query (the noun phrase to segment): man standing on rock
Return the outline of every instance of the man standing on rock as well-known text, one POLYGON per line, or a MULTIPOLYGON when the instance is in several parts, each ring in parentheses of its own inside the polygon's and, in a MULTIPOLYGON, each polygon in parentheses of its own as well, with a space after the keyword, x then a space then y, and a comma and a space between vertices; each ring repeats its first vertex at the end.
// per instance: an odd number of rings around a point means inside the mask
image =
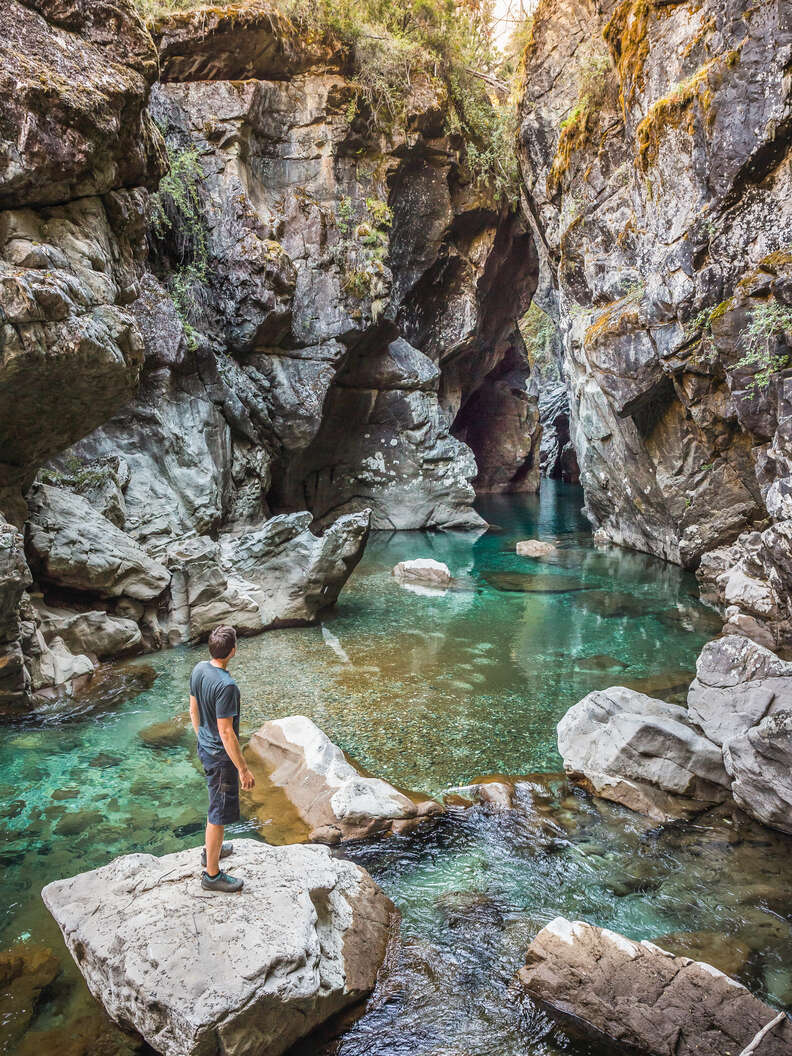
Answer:
POLYGON ((219 860, 232 853, 233 844, 223 842, 224 826, 240 820, 239 786, 246 790, 253 788, 255 781, 243 758, 238 738, 239 730, 240 694, 238 686, 226 669, 236 652, 236 633, 233 627, 220 625, 211 632, 208 643, 211 660, 199 662, 192 671, 190 682, 190 716, 198 741, 198 754, 205 771, 209 796, 209 807, 202 861, 201 886, 208 890, 232 893, 242 891, 243 881, 220 870, 219 860))

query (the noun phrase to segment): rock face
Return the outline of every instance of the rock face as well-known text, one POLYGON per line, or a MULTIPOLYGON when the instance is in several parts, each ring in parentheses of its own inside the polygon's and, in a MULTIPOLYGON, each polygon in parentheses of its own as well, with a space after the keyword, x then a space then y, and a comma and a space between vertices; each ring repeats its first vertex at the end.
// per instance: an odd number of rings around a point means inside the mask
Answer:
POLYGON ((41 894, 93 994, 116 1022, 141 1034, 152 1047, 166 1056, 210 1056, 218 1051, 277 1056, 331 1015, 365 996, 373 987, 397 914, 394 906, 360 866, 331 858, 326 848, 314 846, 273 847, 250 840, 236 840, 233 872, 246 880, 242 894, 231 897, 201 891, 198 850, 193 849, 159 858, 142 854, 124 856, 99 869, 48 885, 41 894), (212 949, 212 970, 207 974, 206 949, 212 949))
POLYGON ((348 761, 341 750, 309 719, 303 716, 292 716, 265 724, 250 737, 248 750, 255 762, 263 764, 272 783, 283 789, 311 830, 311 840, 328 843, 380 833, 406 831, 424 818, 442 811, 442 807, 434 801, 418 796, 409 797, 383 780, 363 775, 348 761))
POLYGON ((792 227, 790 149, 792 104, 786 72, 792 47, 792 28, 784 10, 769 0, 752 7, 749 18, 733 0, 673 3, 608 0, 604 3, 540 0, 526 53, 519 147, 529 216, 540 247, 550 310, 563 335, 573 437, 591 521, 610 540, 695 567, 701 562, 703 579, 729 619, 729 627, 772 646, 790 640, 789 496, 790 492, 790 293, 792 227))
POLYGON ((568 772, 583 775, 596 783, 602 775, 616 776, 655 786, 667 792, 706 802, 716 802, 728 796, 729 782, 719 747, 697 731, 683 708, 623 687, 615 687, 591 693, 570 709, 558 725, 558 746, 568 772))
POLYGON ((697 661, 697 674, 688 694, 688 708, 691 717, 723 752, 724 763, 731 780, 732 795, 739 806, 766 824, 792 834, 792 663, 783 661, 770 651, 743 637, 734 635, 708 643, 697 661))
MULTIPOLYGON (((632 1052, 663 1056, 723 1056, 728 1052, 737 1055, 747 1048, 761 1030, 778 1017, 777 1011, 761 1002, 742 986, 709 964, 675 956, 648 941, 636 942, 614 932, 580 921, 571 922, 560 916, 541 930, 529 947, 525 966, 519 971, 519 979, 532 998, 598 1039, 632 1052)), ((757 1051, 764 1056, 781 1056, 792 1047, 792 1025, 783 1017, 762 1038, 757 1051)))
POLYGON ((264 10, 179 12, 152 22, 153 40, 128 0, 96 3, 12 0, 2 44, 9 99, 0 174, 0 386, 0 509, 9 523, 25 529, 27 569, 11 529, 0 567, 0 611, 9 613, 0 630, 0 693, 17 707, 57 668, 65 671, 69 638, 41 632, 23 593, 30 584, 48 607, 135 621, 146 650, 202 636, 215 618, 230 619, 244 631, 310 619, 335 597, 364 544, 368 509, 373 528, 478 528, 473 481, 486 491, 538 486, 539 417, 516 319, 526 310, 538 278, 537 254, 524 221, 470 181, 456 138, 446 134, 447 99, 417 84, 403 131, 379 132, 348 79, 347 58, 331 45, 301 40, 286 19, 264 10))
POLYGON ((3 10, 1 91, 5 100, 0 165, 0 498, 4 541, 0 554, 0 705, 24 707, 32 688, 50 671, 63 673, 67 647, 49 653, 22 592, 31 583, 19 537, 5 521, 21 528, 28 512, 22 494, 42 462, 96 427, 134 394, 144 356, 144 342, 128 306, 136 299, 144 250, 146 190, 164 171, 162 140, 146 111, 149 88, 157 69, 156 49, 129 1, 64 4, 51 0, 23 3, 12 0, 3 10))
POLYGON ((686 709, 619 686, 590 694, 569 710, 558 725, 558 747, 569 777, 600 797, 610 799, 660 820, 687 815, 701 808, 702 803, 723 800, 729 793, 742 809, 770 826, 792 834, 792 665, 744 636, 730 635, 709 643, 698 657, 696 677, 689 688, 686 709))

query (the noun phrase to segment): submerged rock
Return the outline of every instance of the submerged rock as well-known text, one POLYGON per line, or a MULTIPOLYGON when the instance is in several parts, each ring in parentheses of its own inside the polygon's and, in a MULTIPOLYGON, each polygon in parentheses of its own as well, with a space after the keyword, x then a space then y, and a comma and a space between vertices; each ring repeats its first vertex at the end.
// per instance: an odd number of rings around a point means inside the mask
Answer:
POLYGON ((404 831, 419 823, 421 819, 442 812, 442 806, 434 801, 417 795, 408 796, 384 780, 364 775, 349 762, 342 751, 306 716, 291 716, 263 724, 250 738, 248 750, 254 761, 263 765, 271 782, 282 788, 312 832, 310 838, 319 842, 332 843, 379 833, 404 831))
POLYGON ((487 583, 498 590, 511 593, 548 594, 565 593, 576 591, 585 591, 585 587, 579 580, 568 576, 558 575, 492 571, 486 570, 480 573, 487 583))
POLYGON ((416 582, 438 587, 445 587, 450 584, 452 577, 447 565, 433 559, 423 558, 399 562, 392 570, 392 575, 402 582, 416 582))
POLYGON ((515 549, 518 556, 535 557, 544 557, 554 552, 558 548, 550 542, 534 539, 517 542, 515 549))
MULTIPOLYGON (((765 1026, 777 1018, 777 1011, 760 1001, 741 985, 711 965, 671 954, 648 941, 636 942, 614 932, 587 923, 558 917, 541 930, 529 947, 526 963, 517 976, 532 998, 596 1038, 648 1056, 722 1056, 741 1053, 765 1026)), ((783 1017, 762 1039, 758 1051, 764 1056, 785 1056, 792 1046, 792 1025, 783 1017)))
POLYGON ((271 847, 251 840, 235 840, 233 871, 246 882, 239 896, 217 895, 200 889, 198 851, 193 849, 159 858, 141 853, 122 857, 101 868, 47 885, 41 893, 91 991, 117 1023, 135 1028, 153 1048, 167 1056, 208 1056, 220 1050, 242 1056, 277 1056, 327 1018, 371 992, 398 916, 393 904, 360 866, 332 858, 326 848, 314 846, 271 847))
POLYGON ((54 981, 60 970, 58 960, 52 950, 23 943, 0 953, 0 1022, 2 1026, 4 1050, 19 1041, 34 1017, 41 992, 54 981))

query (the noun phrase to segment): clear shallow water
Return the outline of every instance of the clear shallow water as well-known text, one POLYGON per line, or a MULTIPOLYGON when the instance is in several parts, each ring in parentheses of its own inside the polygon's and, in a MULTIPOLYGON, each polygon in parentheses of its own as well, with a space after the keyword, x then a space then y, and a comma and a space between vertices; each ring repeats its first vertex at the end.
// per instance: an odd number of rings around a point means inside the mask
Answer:
MULTIPOLYGON (((556 772, 555 723, 589 689, 624 683, 668 699, 687 686, 700 647, 720 625, 697 601, 694 578, 671 565, 613 548, 596 549, 579 513, 580 489, 550 484, 536 497, 489 500, 480 511, 502 530, 477 537, 468 533, 375 535, 335 610, 316 628, 281 630, 241 642, 233 670, 243 693, 243 734, 268 718, 299 712, 310 716, 366 768, 402 785, 436 793, 485 773, 556 772), (454 590, 432 596, 406 591, 389 574, 401 559, 428 556, 447 562, 456 579, 454 590), (515 541, 538 536, 557 542, 559 551, 548 561, 516 557, 515 541)), ((394 840, 349 852, 371 870, 401 907, 411 965, 394 973, 394 987, 409 991, 364 1017, 343 1042, 343 1052, 460 1054, 574 1051, 541 1014, 509 997, 508 984, 532 934, 559 911, 647 938, 679 930, 759 934, 741 970, 752 985, 789 1004, 789 882, 775 866, 762 865, 763 897, 753 872, 763 855, 775 864, 791 844, 760 832, 773 851, 733 850, 719 823, 705 826, 707 847, 716 846, 724 888, 695 879, 697 863, 712 874, 711 854, 626 836, 644 831, 632 815, 604 817, 587 801, 558 790, 552 810, 578 820, 546 845, 511 816, 490 818, 478 810, 415 840, 394 840), (613 894, 611 877, 630 868, 636 857, 673 880, 639 893, 613 894), (443 899, 461 894, 493 907, 483 923, 449 924, 443 899), (485 1047, 502 1018, 498 1045, 485 1047), (773 934, 760 926, 773 913, 773 934)), ((142 658, 123 667, 126 693, 103 688, 77 710, 54 709, 22 726, 4 728, 0 746, 0 949, 25 941, 49 945, 63 958, 63 974, 24 1032, 17 1021, 15 1047, 28 1054, 77 1036, 73 1053, 101 1051, 93 1035, 103 1025, 39 900, 38 891, 51 879, 100 865, 115 855, 141 850, 161 854, 201 843, 205 790, 187 733, 167 725, 186 708, 189 670, 204 651, 183 649, 142 658)), ((239 826, 277 843, 285 837, 276 823, 260 825, 253 819, 239 826)), ((119 1053, 119 1034, 105 1032, 101 1052, 119 1053)))

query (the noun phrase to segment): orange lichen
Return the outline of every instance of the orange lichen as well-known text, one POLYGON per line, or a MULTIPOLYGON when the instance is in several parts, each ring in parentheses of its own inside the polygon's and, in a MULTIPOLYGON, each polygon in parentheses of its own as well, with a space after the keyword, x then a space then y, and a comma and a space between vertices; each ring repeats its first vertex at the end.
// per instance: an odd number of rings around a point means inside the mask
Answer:
POLYGON ((560 190, 563 176, 568 170, 572 154, 582 148, 594 127, 598 124, 598 115, 594 114, 590 108, 579 103, 562 125, 559 139, 551 167, 546 182, 547 196, 552 197, 560 190))
POLYGON ((713 98, 713 90, 725 65, 732 65, 739 60, 739 51, 735 50, 712 59, 691 76, 679 84, 666 96, 656 101, 636 128, 635 138, 636 146, 636 165, 645 173, 656 162, 663 137, 669 128, 681 128, 687 123, 687 129, 690 135, 695 133, 697 112, 708 116, 713 98))
POLYGON ((636 329, 640 324, 638 307, 635 296, 628 296, 610 303, 587 329, 584 336, 584 347, 589 348, 598 343, 602 338, 617 335, 623 333, 626 325, 627 330, 636 329))
POLYGON ((661 5, 655 0, 622 0, 605 26, 602 34, 618 70, 620 81, 620 96, 623 112, 638 92, 643 90, 646 84, 644 68, 649 54, 649 27, 650 15, 654 14, 656 18, 667 17, 673 13, 673 7, 666 4, 661 5))

